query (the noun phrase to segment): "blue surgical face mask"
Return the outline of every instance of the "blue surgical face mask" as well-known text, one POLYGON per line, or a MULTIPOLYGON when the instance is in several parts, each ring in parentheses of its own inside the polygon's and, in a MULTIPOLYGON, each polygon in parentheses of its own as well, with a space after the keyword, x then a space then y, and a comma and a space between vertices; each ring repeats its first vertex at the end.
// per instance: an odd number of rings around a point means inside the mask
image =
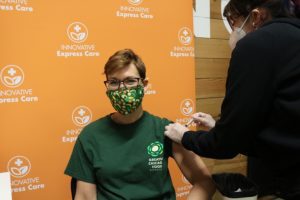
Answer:
POLYGON ((244 26, 248 19, 250 15, 250 13, 246 18, 241 26, 242 27, 234 27, 234 29, 231 34, 229 40, 229 45, 233 51, 234 47, 235 48, 237 42, 241 39, 246 35, 246 33, 243 29, 244 26))

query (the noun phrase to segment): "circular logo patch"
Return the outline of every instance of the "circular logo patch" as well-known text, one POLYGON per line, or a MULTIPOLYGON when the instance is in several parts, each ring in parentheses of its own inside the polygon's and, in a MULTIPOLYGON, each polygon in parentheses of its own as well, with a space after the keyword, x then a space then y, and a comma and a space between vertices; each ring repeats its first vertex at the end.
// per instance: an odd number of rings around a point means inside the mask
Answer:
POLYGON ((155 142, 150 144, 147 148, 147 150, 148 154, 152 156, 152 157, 156 157, 162 154, 163 152, 163 144, 157 141, 155 142))

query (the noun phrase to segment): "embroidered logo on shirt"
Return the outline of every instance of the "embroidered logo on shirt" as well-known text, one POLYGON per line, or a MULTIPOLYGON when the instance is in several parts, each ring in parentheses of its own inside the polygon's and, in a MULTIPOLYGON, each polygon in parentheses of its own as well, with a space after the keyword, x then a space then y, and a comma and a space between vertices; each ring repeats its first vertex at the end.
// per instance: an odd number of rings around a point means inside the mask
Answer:
POLYGON ((162 154, 163 152, 163 144, 158 141, 155 142, 150 144, 147 148, 147 150, 148 154, 152 156, 152 157, 156 157, 162 154))
POLYGON ((163 169, 164 158, 163 155, 164 146, 161 142, 157 141, 156 141, 147 146, 147 151, 148 155, 152 156, 148 158, 148 166, 150 167, 149 170, 152 171, 162 171, 163 169))

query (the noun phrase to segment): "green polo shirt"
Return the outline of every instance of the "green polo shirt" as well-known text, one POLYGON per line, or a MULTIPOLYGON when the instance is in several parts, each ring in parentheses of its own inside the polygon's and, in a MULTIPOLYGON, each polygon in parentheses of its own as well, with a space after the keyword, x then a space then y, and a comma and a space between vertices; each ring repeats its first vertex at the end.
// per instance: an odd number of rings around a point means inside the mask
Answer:
POLYGON ((68 175, 85 182, 96 184, 97 188, 97 199, 106 200, 175 200, 175 194, 168 168, 168 159, 172 154, 172 142, 164 136, 164 127, 170 123, 167 119, 163 119, 150 114, 148 112, 144 112, 141 118, 132 124, 123 125, 115 123, 112 119, 110 115, 104 117, 90 124, 83 129, 77 140, 65 172, 68 175))

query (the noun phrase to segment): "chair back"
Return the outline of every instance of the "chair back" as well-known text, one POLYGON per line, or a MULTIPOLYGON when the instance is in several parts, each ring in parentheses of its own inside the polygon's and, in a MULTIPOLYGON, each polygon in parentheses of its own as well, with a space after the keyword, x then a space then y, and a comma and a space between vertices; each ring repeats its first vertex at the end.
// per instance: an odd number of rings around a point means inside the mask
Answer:
POLYGON ((5 173, 0 173, 0 199, 3 200, 12 200, 11 184, 10 177, 10 173, 8 172, 3 172, 5 173))
POLYGON ((76 191, 77 185, 77 179, 76 179, 72 177, 71 180, 71 188, 72 200, 76 199, 75 198, 76 191))

